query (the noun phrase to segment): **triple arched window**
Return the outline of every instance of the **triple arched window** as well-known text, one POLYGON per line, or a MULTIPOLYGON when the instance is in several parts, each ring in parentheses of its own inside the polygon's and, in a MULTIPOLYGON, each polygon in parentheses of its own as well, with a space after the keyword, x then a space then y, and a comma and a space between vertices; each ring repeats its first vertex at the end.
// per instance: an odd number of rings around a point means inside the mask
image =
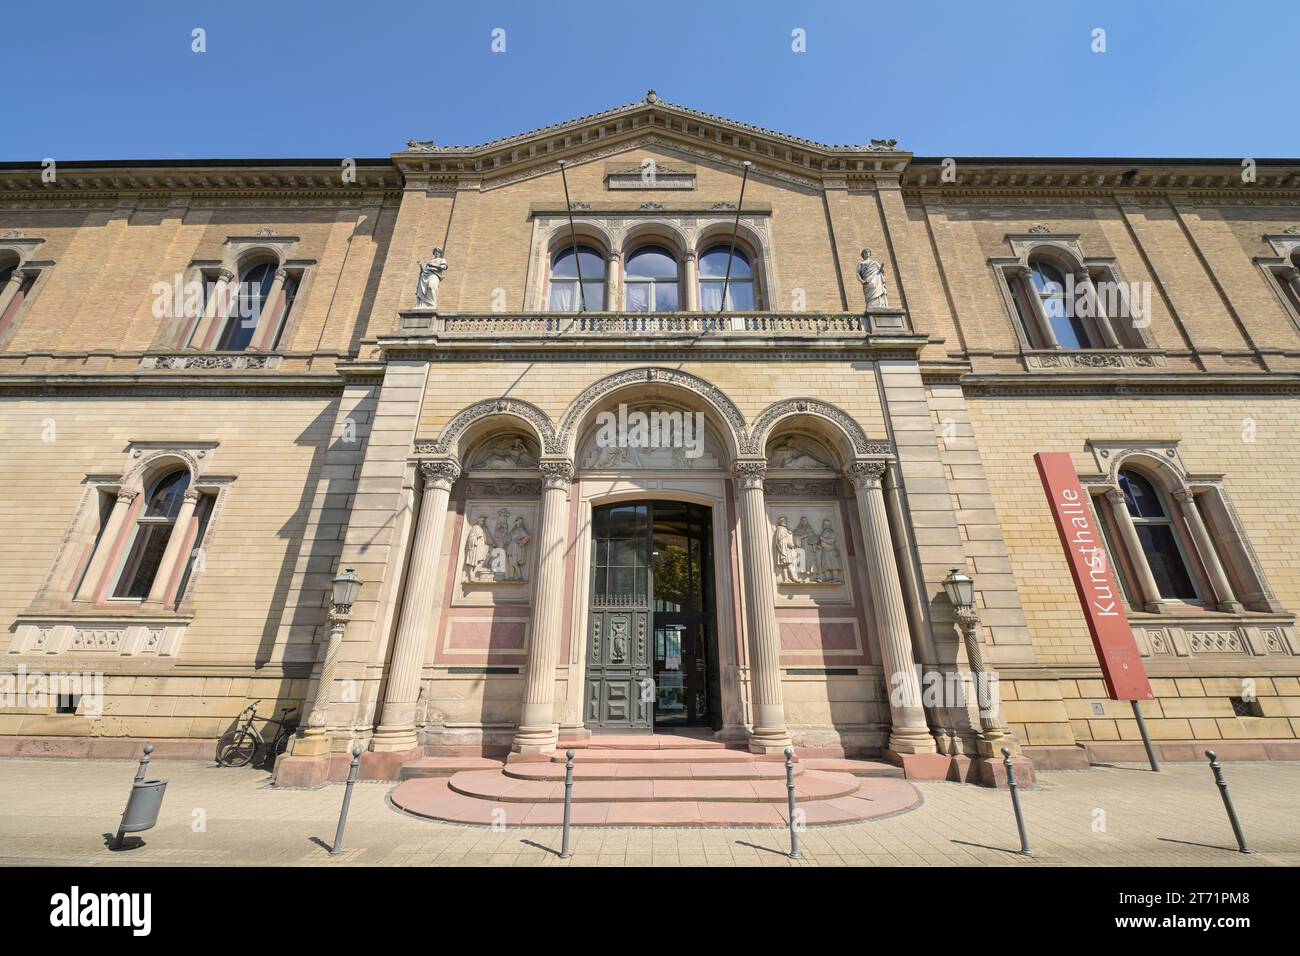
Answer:
POLYGON ((1117 280, 1109 266, 1094 267, 1068 263, 1059 254, 1031 253, 1024 262, 1004 267, 1004 274, 1016 311, 1022 339, 1030 349, 1076 349, 1146 348, 1147 343, 1140 329, 1146 316, 1135 314, 1132 292, 1117 280))
POLYGON ((562 247, 552 256, 547 295, 547 309, 554 312, 599 311, 657 312, 700 311, 752 311, 761 308, 759 284, 754 263, 748 251, 738 246, 732 251, 730 243, 709 245, 697 258, 691 253, 683 257, 665 243, 637 245, 627 256, 618 282, 617 256, 609 260, 592 245, 562 247))

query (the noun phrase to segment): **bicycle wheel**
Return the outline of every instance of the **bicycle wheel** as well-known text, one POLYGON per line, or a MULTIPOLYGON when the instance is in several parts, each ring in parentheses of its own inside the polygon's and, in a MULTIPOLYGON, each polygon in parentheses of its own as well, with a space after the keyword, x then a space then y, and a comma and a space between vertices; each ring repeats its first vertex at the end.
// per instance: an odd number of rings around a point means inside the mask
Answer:
POLYGON ((230 731, 218 740, 216 751, 216 760, 219 765, 233 767, 243 767, 249 765, 257 757, 261 742, 251 730, 244 728, 230 731))

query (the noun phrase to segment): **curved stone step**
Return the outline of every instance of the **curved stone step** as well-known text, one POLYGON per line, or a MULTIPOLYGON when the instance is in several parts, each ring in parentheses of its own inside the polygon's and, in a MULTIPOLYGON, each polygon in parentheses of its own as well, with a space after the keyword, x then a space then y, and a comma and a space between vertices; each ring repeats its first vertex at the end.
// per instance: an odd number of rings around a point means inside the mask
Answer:
MULTIPOLYGON (((621 763, 601 762, 581 764, 575 760, 574 780, 689 779, 706 780, 763 779, 785 779, 785 764, 744 762, 728 763, 621 763)), ((567 771, 563 764, 530 762, 509 764, 502 769, 505 775, 516 779, 563 781, 567 771)), ((805 768, 796 763, 794 770, 796 778, 802 774, 805 768)))
MULTIPOLYGON (((633 760, 639 763, 746 763, 755 762, 755 756, 747 752, 722 748, 689 748, 645 750, 631 753, 626 749, 582 749, 575 752, 575 765, 582 763, 626 763, 633 760)), ((549 762, 563 764, 567 761, 565 751, 558 750, 549 756, 549 762)), ((524 763, 541 761, 510 761, 524 763)))
POLYGON ((810 769, 847 773, 860 777, 890 777, 903 778, 905 774, 901 766, 882 761, 859 758, 808 757, 803 759, 802 764, 810 769))
MULTIPOLYGON (((681 801, 708 802, 783 802, 788 799, 785 779, 642 779, 574 780, 573 803, 681 801)), ((449 779, 450 789, 464 796, 503 803, 562 803, 564 796, 563 781, 521 779, 496 771, 464 771, 449 779)), ((816 771, 809 771, 796 780, 795 801, 823 800, 851 795, 859 788, 859 780, 851 775, 816 771)))
MULTIPOLYGON (((572 826, 716 826, 783 827, 789 825, 784 803, 667 800, 663 801, 612 803, 608 802, 574 803, 570 810, 572 826)), ((563 803, 510 803, 478 799, 453 791, 447 778, 420 778, 401 783, 391 792, 391 800, 399 809, 417 816, 452 823, 487 826, 560 826, 563 816, 563 803)), ((858 788, 850 795, 799 804, 805 824, 811 826, 857 822, 904 812, 920 803, 920 793, 904 779, 869 778, 855 781, 858 788)))
POLYGON ((460 756, 434 756, 422 758, 403 764, 399 772, 399 779, 404 780, 419 777, 446 777, 462 771, 480 769, 484 770, 499 769, 504 765, 502 760, 482 757, 460 756))

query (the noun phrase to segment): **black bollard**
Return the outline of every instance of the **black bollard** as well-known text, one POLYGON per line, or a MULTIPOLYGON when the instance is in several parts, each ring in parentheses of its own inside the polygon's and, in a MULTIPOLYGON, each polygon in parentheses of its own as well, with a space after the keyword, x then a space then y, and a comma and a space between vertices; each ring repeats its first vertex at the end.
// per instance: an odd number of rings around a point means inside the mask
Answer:
POLYGON ((1018 788, 1011 759, 1010 749, 1004 747, 1002 750, 1004 766, 1007 774, 1009 788, 1012 800, 1021 846, 1021 853, 1025 855, 1032 855, 1028 840, 1018 793, 1018 788))
POLYGON ((574 763, 575 751, 569 748, 566 752, 566 767, 563 816, 562 846, 560 856, 562 860, 571 858, 570 845, 570 827, 574 763))
POLYGON ((349 774, 345 786, 345 792, 335 836, 333 843, 329 852, 331 856, 338 855, 341 851, 341 846, 353 788, 358 774, 361 756, 364 748, 359 744, 352 750, 353 758, 350 765, 349 774))
POLYGON ((1224 805, 1228 815, 1240 852, 1244 854, 1254 853, 1248 847, 1244 835, 1228 790, 1228 786, 1224 777, 1215 752, 1208 749, 1205 754, 1210 761, 1210 765, 1224 805))
POLYGON ((140 761, 137 772, 134 779, 137 782, 145 780, 151 753, 156 749, 151 743, 146 743, 143 748, 143 756, 140 761))
POLYGON ((791 859, 801 859, 801 854, 799 849, 796 810, 796 797, 793 760, 794 752, 793 748, 786 748, 785 752, 786 762, 786 776, 788 796, 788 809, 791 849, 789 855, 791 859))

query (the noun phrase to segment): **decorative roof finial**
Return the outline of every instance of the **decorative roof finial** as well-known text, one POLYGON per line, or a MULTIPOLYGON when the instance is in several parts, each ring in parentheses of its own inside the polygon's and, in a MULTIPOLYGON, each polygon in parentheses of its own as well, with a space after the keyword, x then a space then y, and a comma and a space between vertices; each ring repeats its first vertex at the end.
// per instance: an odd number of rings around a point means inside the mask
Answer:
POLYGON ((659 99, 655 90, 653 89, 649 89, 645 97, 645 102, 651 104, 657 103, 659 99))

